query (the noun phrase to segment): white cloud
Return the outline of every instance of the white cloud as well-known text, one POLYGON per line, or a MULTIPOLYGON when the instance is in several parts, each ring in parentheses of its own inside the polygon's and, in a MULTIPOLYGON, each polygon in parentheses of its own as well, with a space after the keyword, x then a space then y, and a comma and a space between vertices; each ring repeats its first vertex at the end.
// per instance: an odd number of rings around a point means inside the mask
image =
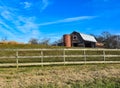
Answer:
POLYGON ((42 0, 42 4, 41 11, 45 10, 48 6, 50 4, 48 0, 42 0))
POLYGON ((32 3, 28 2, 20 2, 22 3, 19 3, 23 5, 25 9, 30 8, 32 5, 32 3))
POLYGON ((17 29, 18 29, 24 33, 30 32, 32 30, 38 30, 39 26, 34 22, 30 21, 28 17, 28 20, 25 20, 21 26, 21 24, 17 25, 16 24, 17 29), (25 21, 26 21, 26 22, 25 23, 25 21))
POLYGON ((32 36, 36 37, 40 34, 39 29, 39 25, 37 25, 37 23, 35 21, 36 17, 25 17, 20 14, 16 13, 18 12, 14 12, 13 13, 12 8, 6 6, 6 8, 3 7, 5 6, 0 6, 0 16, 3 18, 0 18, 0 30, 1 34, 7 35, 12 38, 16 38, 18 36, 16 35, 21 36, 22 36, 24 40, 25 36, 29 37, 27 39, 31 37, 32 36), (7 9, 8 8, 10 9, 7 9))
POLYGON ((26 2, 20 2, 20 4, 24 7, 22 8, 28 9, 32 7, 36 7, 41 9, 40 10, 41 12, 45 10, 50 4, 50 1, 48 0, 39 0, 35 2, 34 3, 25 1, 26 2))
POLYGON ((10 31, 0 26, 0 33, 4 35, 2 36, 0 34, 0 37, 10 37, 8 36, 15 37, 14 33, 13 33, 10 31))
POLYGON ((2 30, 3 33, 6 33, 6 35, 9 35, 10 34, 10 35, 13 35, 17 33, 15 30, 9 25, 6 22, 4 22, 4 20, 0 19, 0 25, 2 28, 0 28, 0 30, 2 30), (7 31, 7 32, 3 32, 3 31, 7 31), (7 34, 7 33, 9 33, 9 34, 7 34), (8 31, 10 31, 8 32, 8 31))
MULTIPOLYGON (((18 17, 17 21, 14 22, 14 28, 11 28, 13 27, 9 25, 1 20, 0 21, 0 30, 1 34, 5 35, 6 36, 10 38, 8 39, 12 39, 13 38, 17 41, 22 41, 20 42, 25 41, 23 42, 27 41, 26 42, 31 38, 38 38, 40 35, 41 34, 39 30, 39 26, 34 22, 34 18, 33 17, 29 18, 25 18, 20 16, 21 17, 18 17), (21 24, 22 21, 23 24, 21 24), (20 32, 17 32, 18 31, 20 32)), ((0 37, 4 37, 2 36, 0 36, 0 37)))
MULTIPOLYGON (((19 35, 20 38, 21 36, 21 41, 23 38, 23 40, 25 39, 26 41, 30 39, 32 37, 36 38, 40 36, 41 32, 40 31, 40 26, 50 25, 60 23, 64 23, 78 21, 86 20, 95 18, 95 16, 83 16, 75 17, 67 18, 55 21, 42 23, 40 24, 36 23, 36 17, 25 17, 20 14, 17 13, 12 11, 12 8, 6 7, 10 9, 4 9, 4 7, 0 7, 1 16, 5 19, 0 19, 0 23, 3 27, 4 25, 4 28, 2 28, 1 32, 12 37, 13 37, 17 38, 15 36, 19 35), (12 24, 11 26, 9 23, 9 22, 12 24), (4 29, 5 27, 5 31, 4 29)), ((54 39, 58 39, 59 37, 58 38, 55 34, 55 36, 50 36, 54 39)), ((47 7, 49 5, 47 4, 43 7, 47 7)))
POLYGON ((48 25, 61 23, 72 22, 76 21, 87 20, 95 18, 97 16, 81 16, 77 17, 67 18, 64 19, 55 21, 42 23, 38 25, 43 26, 48 25))
POLYGON ((10 19, 10 15, 9 11, 5 10, 1 13, 1 17, 2 16, 6 19, 10 19))
MULTIPOLYGON (((0 28, 0 33, 1 31, 4 35, 6 32, 6 35, 9 35, 7 36, 15 38, 20 37, 22 41, 23 38, 23 42, 25 38, 25 40, 29 40, 32 37, 39 37, 41 33, 40 30, 40 26, 50 25, 60 23, 64 23, 78 21, 86 20, 95 18, 95 16, 83 16, 68 18, 63 19, 50 22, 41 23, 41 24, 36 23, 36 17, 26 17, 21 14, 22 13, 18 13, 19 11, 20 10, 16 8, 12 8, 7 6, 4 8, 4 6, 0 6, 0 15, 1 15, 3 19, 0 19, 0 28), (5 26, 3 27, 1 27, 1 26, 5 26)), ((42 11, 46 9, 50 3, 48 0, 42 0, 42 8, 41 6, 42 11)), ((32 4, 29 2, 23 2, 24 8, 27 8, 25 9, 32 7, 30 6, 34 4, 32 4)), ((55 38, 53 39, 57 39, 60 37, 56 35, 52 35, 48 37, 50 37, 55 38)))

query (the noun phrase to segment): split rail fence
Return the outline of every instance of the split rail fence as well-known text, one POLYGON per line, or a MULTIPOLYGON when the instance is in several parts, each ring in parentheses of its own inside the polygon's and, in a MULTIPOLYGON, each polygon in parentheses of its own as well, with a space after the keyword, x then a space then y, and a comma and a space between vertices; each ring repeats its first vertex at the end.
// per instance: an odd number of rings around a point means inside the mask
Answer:
POLYGON ((16 66, 18 68, 20 66, 26 66, 39 65, 43 66, 44 65, 55 65, 76 64, 89 64, 106 63, 120 63, 120 49, 0 49, 0 65, 1 67, 8 66, 16 66))

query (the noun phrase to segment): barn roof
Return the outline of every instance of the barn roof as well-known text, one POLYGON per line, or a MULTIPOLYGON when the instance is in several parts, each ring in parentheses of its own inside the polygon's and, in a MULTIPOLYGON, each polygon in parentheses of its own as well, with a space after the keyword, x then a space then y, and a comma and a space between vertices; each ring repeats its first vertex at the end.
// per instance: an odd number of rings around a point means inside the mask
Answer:
POLYGON ((83 39, 84 40, 86 41, 97 42, 94 36, 89 35, 81 33, 79 33, 83 39))

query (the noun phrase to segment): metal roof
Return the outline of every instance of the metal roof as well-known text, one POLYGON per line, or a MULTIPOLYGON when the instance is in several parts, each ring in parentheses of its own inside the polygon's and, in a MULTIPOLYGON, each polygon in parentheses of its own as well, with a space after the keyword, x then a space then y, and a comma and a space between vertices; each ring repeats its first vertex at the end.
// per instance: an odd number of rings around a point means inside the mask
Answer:
POLYGON ((79 33, 83 39, 84 40, 86 41, 97 42, 94 36, 89 35, 81 33, 79 33))

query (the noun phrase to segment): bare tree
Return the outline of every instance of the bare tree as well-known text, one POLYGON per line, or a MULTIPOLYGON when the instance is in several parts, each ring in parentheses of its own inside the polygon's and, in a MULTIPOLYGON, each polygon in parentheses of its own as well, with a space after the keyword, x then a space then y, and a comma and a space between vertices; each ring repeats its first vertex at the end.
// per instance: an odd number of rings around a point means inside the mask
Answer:
POLYGON ((120 35, 113 35, 111 38, 111 46, 109 47, 114 48, 120 48, 120 35))
POLYGON ((59 39, 55 41, 54 41, 52 45, 61 46, 63 45, 63 38, 59 39))
POLYGON ((96 37, 97 41, 103 43, 104 43, 104 47, 107 48, 120 48, 120 35, 113 35, 108 32, 103 32, 101 35, 96 37))
POLYGON ((40 40, 39 44, 45 45, 49 45, 50 39, 46 38, 45 38, 41 40, 40 40))
POLYGON ((117 36, 117 42, 118 40, 117 45, 117 46, 120 50, 120 35, 117 36))
POLYGON ((34 38, 31 38, 29 41, 30 44, 39 44, 38 39, 34 38))
POLYGON ((104 41, 104 40, 103 36, 97 36, 95 37, 98 42, 103 43, 104 41))

